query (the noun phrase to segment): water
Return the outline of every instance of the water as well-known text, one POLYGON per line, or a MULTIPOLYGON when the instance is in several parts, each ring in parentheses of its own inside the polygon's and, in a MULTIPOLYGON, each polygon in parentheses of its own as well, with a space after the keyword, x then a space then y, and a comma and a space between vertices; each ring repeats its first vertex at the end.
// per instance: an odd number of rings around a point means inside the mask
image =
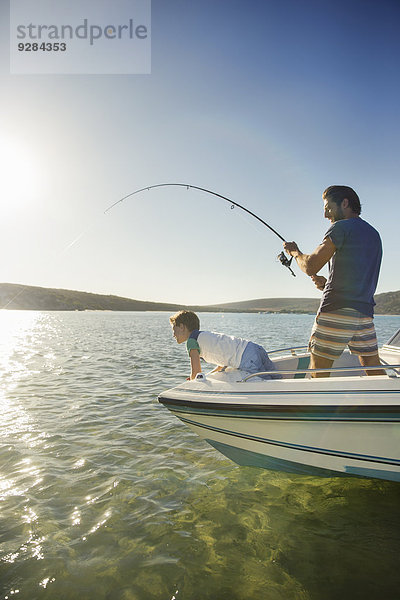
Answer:
MULTIPOLYGON (((53 600, 275 600, 398 599, 400 579, 398 565, 400 546, 398 533, 400 485, 376 480, 324 479, 264 471, 248 467, 238 467, 207 445, 156 401, 157 393, 182 381, 190 370, 185 349, 172 340, 167 313, 55 313, 0 311, 0 370, 1 374, 0 417, 0 599, 53 600)), ((306 343, 313 317, 309 315, 203 314, 202 327, 247 337, 271 349, 306 343)), ((400 317, 377 317, 376 324, 380 343, 386 340, 400 325, 400 317)))

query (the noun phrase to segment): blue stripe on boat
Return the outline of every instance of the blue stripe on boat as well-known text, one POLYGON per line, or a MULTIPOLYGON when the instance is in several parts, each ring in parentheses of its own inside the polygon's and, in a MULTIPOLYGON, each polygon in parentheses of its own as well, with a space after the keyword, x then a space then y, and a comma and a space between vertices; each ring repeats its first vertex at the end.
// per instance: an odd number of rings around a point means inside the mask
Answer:
POLYGON ((206 439, 208 443, 232 461, 242 466, 251 466, 290 473, 318 476, 327 477, 353 477, 378 478, 387 480, 400 481, 400 473, 384 470, 368 469, 361 467, 346 467, 345 472, 339 472, 285 460, 275 458, 251 451, 245 450, 212 440, 206 439))
POLYGON ((395 423, 400 420, 400 405, 386 405, 378 404, 374 406, 368 405, 306 405, 264 404, 260 405, 244 403, 225 403, 213 401, 198 401, 166 398, 159 396, 158 400, 175 414, 184 413, 215 416, 220 417, 250 418, 278 420, 333 421, 368 422, 390 422, 395 423))
POLYGON ((387 414, 383 415, 378 413, 364 414, 347 412, 343 414, 337 411, 327 412, 318 412, 310 413, 305 411, 302 413, 295 410, 285 412, 275 411, 253 412, 244 409, 240 411, 236 409, 232 410, 199 408, 168 406, 169 409, 180 418, 180 413, 194 415, 220 417, 228 417, 264 420, 303 421, 325 421, 330 423, 335 421, 346 422, 375 422, 398 423, 400 419, 400 414, 387 414))
POLYGON ((242 466, 252 466, 272 470, 282 471, 290 473, 313 475, 326 477, 341 476, 352 476, 352 474, 339 473, 335 471, 310 466, 290 461, 270 457, 263 454, 245 450, 206 438, 206 441, 217 450, 234 462, 242 466))
POLYGON ((361 461, 382 463, 383 464, 399 466, 400 464, 400 460, 395 458, 381 457, 361 454, 350 452, 332 450, 324 448, 320 448, 308 446, 264 438, 247 434, 227 430, 209 425, 201 424, 190 420, 180 416, 179 418, 184 422, 191 425, 226 435, 263 443, 268 445, 272 445, 286 448, 291 450, 295 450, 332 456, 340 458, 348 458, 361 461))

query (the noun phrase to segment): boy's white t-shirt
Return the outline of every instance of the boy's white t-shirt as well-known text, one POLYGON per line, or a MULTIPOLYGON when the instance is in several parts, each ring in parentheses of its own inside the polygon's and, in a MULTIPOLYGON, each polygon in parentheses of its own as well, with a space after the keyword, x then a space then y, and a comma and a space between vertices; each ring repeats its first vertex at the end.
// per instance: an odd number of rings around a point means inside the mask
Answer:
POLYGON ((189 354, 191 349, 195 348, 199 350, 200 357, 204 359, 206 362, 220 366, 227 366, 235 368, 239 368, 243 353, 248 343, 248 340, 219 333, 204 331, 199 332, 193 332, 187 341, 187 347, 189 354))

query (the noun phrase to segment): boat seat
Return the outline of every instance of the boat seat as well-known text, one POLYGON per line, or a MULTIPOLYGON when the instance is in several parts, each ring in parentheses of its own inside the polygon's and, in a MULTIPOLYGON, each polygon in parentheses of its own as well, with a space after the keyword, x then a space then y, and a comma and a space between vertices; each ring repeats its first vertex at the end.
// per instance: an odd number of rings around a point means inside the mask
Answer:
MULTIPOLYGON (((350 353, 349 350, 345 350, 341 356, 334 362, 333 367, 360 367, 360 363, 358 357, 350 353)), ((365 372, 360 370, 356 371, 351 371, 334 374, 334 373, 330 376, 336 377, 353 376, 365 376, 365 372)))
MULTIPOLYGON (((292 356, 280 357, 273 360, 277 370, 294 370, 292 371, 307 369, 309 368, 310 356, 309 354, 302 354, 297 356, 292 356)), ((347 350, 333 363, 333 368, 342 367, 359 367, 360 365, 358 358, 347 350)), ((348 372, 334 373, 330 377, 357 376, 363 375, 363 371, 349 371, 348 372)), ((291 374, 287 374, 281 375, 285 379, 300 379, 310 375, 303 373, 293 373, 291 374)))
MULTIPOLYGON (((273 359, 273 363, 275 364, 277 371, 282 370, 290 370, 295 371, 298 369, 304 369, 308 368, 309 360, 310 359, 309 355, 301 355, 299 356, 290 356, 280 357, 276 359, 273 359)), ((305 374, 297 373, 290 374, 283 374, 282 378, 286 379, 301 378, 305 377, 305 374)))
MULTIPOLYGON (((297 368, 298 370, 309 369, 310 357, 308 354, 307 356, 303 356, 299 357, 298 362, 297 368)), ((302 379, 306 377, 306 373, 298 373, 294 374, 294 379, 302 379)))

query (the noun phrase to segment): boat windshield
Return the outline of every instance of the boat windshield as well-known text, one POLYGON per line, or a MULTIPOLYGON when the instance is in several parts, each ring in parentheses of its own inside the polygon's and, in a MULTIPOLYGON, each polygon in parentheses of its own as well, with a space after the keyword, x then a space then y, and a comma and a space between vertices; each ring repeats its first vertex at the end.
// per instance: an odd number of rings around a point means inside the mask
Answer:
POLYGON ((400 328, 389 340, 386 345, 394 346, 395 347, 400 348, 400 328))

